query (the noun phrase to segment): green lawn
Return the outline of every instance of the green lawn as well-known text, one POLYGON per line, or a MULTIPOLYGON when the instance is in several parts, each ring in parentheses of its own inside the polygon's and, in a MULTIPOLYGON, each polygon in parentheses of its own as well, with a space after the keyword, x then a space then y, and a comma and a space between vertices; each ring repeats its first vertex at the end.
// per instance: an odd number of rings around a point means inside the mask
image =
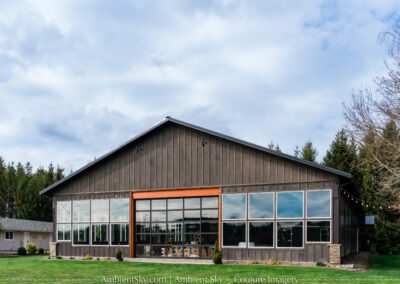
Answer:
POLYGON ((327 268, 312 267, 308 268, 292 266, 239 265, 219 265, 159 264, 126 262, 67 260, 49 260, 41 256, 28 256, 26 257, 18 257, 0 258, 0 283, 131 283, 152 283, 148 281, 160 278, 158 283, 200 283, 193 278, 207 277, 208 282, 202 283, 235 283, 235 279, 243 281, 238 283, 400 283, 400 256, 374 256, 372 268, 366 272, 352 272, 327 268), (114 277, 135 278, 139 281, 126 282, 106 282, 103 277, 114 277), (185 277, 181 280, 187 280, 191 276, 192 282, 177 281, 177 277, 185 277), (215 282, 215 277, 223 282, 215 282), (254 282, 245 281, 247 277, 254 282))

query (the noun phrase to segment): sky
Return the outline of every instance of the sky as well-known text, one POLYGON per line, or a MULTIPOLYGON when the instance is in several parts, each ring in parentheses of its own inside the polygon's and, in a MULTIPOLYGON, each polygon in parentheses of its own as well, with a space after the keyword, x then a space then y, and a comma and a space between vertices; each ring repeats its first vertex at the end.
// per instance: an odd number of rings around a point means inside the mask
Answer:
POLYGON ((6 161, 30 161, 34 167, 46 166, 51 162, 69 171, 78 169, 94 158, 104 154, 169 116, 264 146, 271 142, 278 143, 285 153, 292 154, 295 147, 311 140, 318 149, 320 161, 338 129, 344 125, 343 103, 349 102, 352 92, 360 88, 375 88, 373 81, 375 77, 384 74, 387 49, 378 39, 379 34, 390 29, 398 15, 400 1, 229 1, 185 1, 107 1, 103 0, 11 1, 0 1, 0 155, 6 161))

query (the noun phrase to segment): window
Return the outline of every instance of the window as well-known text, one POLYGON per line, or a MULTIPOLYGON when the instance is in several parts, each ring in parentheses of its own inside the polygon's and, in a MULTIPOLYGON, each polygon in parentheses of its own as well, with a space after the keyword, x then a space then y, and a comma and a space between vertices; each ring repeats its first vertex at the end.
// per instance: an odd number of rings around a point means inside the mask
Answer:
POLYGON ((294 191, 296 192, 278 192, 277 195, 277 218, 303 218, 303 192, 299 191, 294 191))
POLYGON ((88 245, 89 243, 89 224, 74 224, 73 227, 73 244, 78 245, 88 245))
POLYGON ((270 192, 266 193, 249 193, 249 219, 262 219, 273 218, 274 216, 274 193, 270 192))
POLYGON ((330 221, 307 221, 307 242, 330 242, 330 221))
POLYGON ((70 223, 71 221, 71 202, 69 201, 57 201, 57 223, 70 223))
POLYGON ((330 218, 331 216, 331 191, 329 190, 314 190, 310 191, 307 191, 307 217, 310 218, 319 218, 323 217, 330 218))
POLYGON ((249 247, 273 247, 273 222, 249 222, 249 247))
MULTIPOLYGON (((204 257, 211 258, 213 249, 215 244, 218 240, 218 197, 189 197, 183 198, 137 200, 135 204, 135 250, 136 256, 145 256, 197 258, 204 257), (141 206, 137 206, 139 202, 141 206)), ((122 229, 112 227, 111 231, 122 230, 122 229)))
POLYGON ((367 225, 374 225, 375 223, 375 216, 373 215, 366 215, 365 217, 364 224, 367 225))
POLYGON ((246 219, 246 194, 224 194, 222 197, 222 215, 223 219, 227 220, 242 219, 246 219))
POLYGON ((100 199, 96 200, 91 200, 91 221, 94 222, 108 222, 109 220, 109 200, 107 199, 100 199))
POLYGON ((108 224, 92 224, 92 245, 108 245, 108 224))
POLYGON ((57 224, 57 241, 70 241, 71 239, 71 225, 69 224, 57 224))
POLYGON ((246 247, 246 223, 244 222, 224 222, 223 225, 223 246, 228 247, 246 247))
POLYGON ((277 224, 277 246, 280 247, 302 247, 303 245, 303 222, 301 221, 296 221, 286 222, 278 221, 277 224))
POLYGON ((110 220, 112 222, 129 222, 129 199, 110 199, 110 209, 111 213, 110 220))
POLYGON ((13 240, 13 232, 12 231, 9 231, 5 232, 5 240, 13 240))
POLYGON ((77 201, 73 201, 73 222, 89 222, 90 220, 90 200, 81 200, 77 201))
POLYGON ((111 224, 111 244, 114 245, 128 245, 129 243, 129 224, 111 224))

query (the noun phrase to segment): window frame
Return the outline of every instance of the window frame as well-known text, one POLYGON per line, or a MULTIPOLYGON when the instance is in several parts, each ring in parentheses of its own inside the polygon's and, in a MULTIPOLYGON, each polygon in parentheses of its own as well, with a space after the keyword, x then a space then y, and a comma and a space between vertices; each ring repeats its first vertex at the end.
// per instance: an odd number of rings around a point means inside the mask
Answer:
MULTIPOLYGON (((129 247, 130 245, 130 239, 131 232, 130 223, 122 222, 112 222, 114 223, 109 223, 109 246, 112 247, 129 247), (125 245, 113 245, 112 242, 112 225, 128 225, 128 243, 125 245)), ((133 231, 132 233, 134 233, 133 231)))
POLYGON ((332 217, 333 203, 332 194, 332 190, 330 189, 313 189, 311 190, 306 190, 306 197, 305 204, 306 202, 305 215, 306 215, 305 218, 308 219, 316 220, 323 219, 331 219, 332 217), (329 191, 330 193, 330 204, 329 217, 323 216, 325 217, 318 216, 320 217, 309 217, 308 214, 308 193, 311 192, 316 192, 318 191, 329 191))
POLYGON ((275 249, 304 249, 305 247, 305 233, 304 228, 305 230, 305 224, 306 220, 302 219, 292 220, 294 219, 278 219, 280 220, 276 220, 275 224, 276 228, 275 233, 276 242, 276 246, 275 249), (302 223, 302 246, 300 247, 282 247, 278 246, 278 223, 281 222, 295 222, 297 221, 302 223))
POLYGON ((305 243, 310 244, 331 244, 332 242, 332 220, 322 219, 317 219, 319 220, 313 219, 311 220, 305 220, 306 224, 305 237, 305 243), (320 221, 329 222, 330 225, 329 230, 330 232, 329 237, 329 241, 308 241, 308 222, 322 222, 320 221))
POLYGON ((130 202, 129 198, 109 198, 109 220, 108 222, 109 224, 114 223, 129 223, 130 215, 130 202), (112 221, 112 211, 113 213, 112 206, 112 202, 113 200, 117 200, 119 201, 126 200, 128 203, 128 213, 127 220, 125 221, 116 220, 118 221, 112 221))
POLYGON ((91 223, 89 222, 83 222, 79 223, 72 223, 71 228, 71 235, 72 233, 71 240, 71 245, 74 247, 85 247, 92 246, 91 243, 91 233, 92 235, 91 228, 91 223), (88 239, 88 244, 75 244, 74 241, 74 230, 73 225, 87 225, 89 226, 88 239))
POLYGON ((247 193, 225 193, 227 194, 222 194, 221 201, 221 222, 224 221, 247 221, 248 217, 248 208, 247 204, 248 202, 248 198, 247 193), (244 204, 245 208, 244 209, 245 214, 244 218, 236 219, 226 218, 225 219, 223 215, 224 205, 224 197, 228 195, 243 195, 245 196, 245 200, 244 204))
POLYGON ((104 222, 96 222, 92 223, 91 221, 89 230, 90 236, 89 245, 93 247, 109 247, 110 245, 110 228, 111 226, 109 222, 108 223, 104 222), (108 237, 107 244, 93 244, 93 226, 97 226, 95 225, 105 225, 109 227, 106 229, 107 239, 108 237))
POLYGON ((73 215, 72 213, 73 209, 72 204, 72 200, 60 200, 56 202, 56 215, 57 213, 56 219, 56 223, 59 224, 71 224, 72 222, 73 215), (57 205, 60 203, 69 203, 69 221, 63 222, 65 221, 58 221, 58 210, 59 206, 57 205))
POLYGON ((248 250, 249 249, 272 249, 276 247, 275 230, 275 224, 276 222, 272 219, 265 219, 259 220, 253 219, 247 221, 247 241, 246 241, 248 250), (249 245, 250 239, 250 223, 272 223, 272 230, 273 230, 272 234, 273 242, 272 246, 256 246, 252 247, 249 245))
POLYGON ((304 190, 289 190, 287 191, 277 191, 276 197, 275 201, 276 205, 275 219, 278 220, 304 220, 305 218, 305 195, 304 190), (292 193, 294 192, 298 192, 302 193, 302 216, 300 217, 280 217, 278 216, 279 200, 279 194, 284 193, 292 193))
POLYGON ((247 249, 248 247, 248 221, 246 220, 241 220, 234 219, 234 220, 221 221, 221 247, 224 248, 232 248, 247 249), (224 243, 224 223, 244 223, 245 227, 245 238, 244 243, 245 241, 245 245, 244 247, 238 246, 225 246, 224 243))
POLYGON ((5 241, 13 241, 14 239, 14 231, 5 231, 5 236, 4 237, 5 241), (7 234, 11 234, 12 238, 7 238, 7 234))
POLYGON ((72 211, 71 209, 72 215, 71 224, 82 224, 91 223, 91 199, 80 199, 78 200, 72 200, 72 211), (86 221, 74 221, 74 203, 77 202, 82 202, 84 201, 88 201, 89 206, 88 210, 89 214, 88 220, 86 221))
POLYGON ((247 220, 265 220, 263 221, 270 220, 274 220, 276 216, 275 207, 277 207, 275 203, 276 203, 276 196, 275 192, 271 192, 249 192, 247 198, 247 202, 248 204, 246 209, 247 213, 247 220), (272 194, 273 199, 272 206, 273 206, 272 211, 273 216, 269 218, 251 218, 250 214, 251 206, 250 199, 250 195, 256 195, 258 194, 272 194))
MULTIPOLYGON (((70 223, 57 223, 56 230, 56 236, 57 242, 72 242, 72 238, 73 238, 72 234, 73 234, 72 228, 72 224, 70 223), (70 240, 60 240, 58 237, 59 225, 66 226, 64 225, 68 225, 70 230, 70 240)), ((65 231, 63 229, 63 235, 65 235, 65 231)))

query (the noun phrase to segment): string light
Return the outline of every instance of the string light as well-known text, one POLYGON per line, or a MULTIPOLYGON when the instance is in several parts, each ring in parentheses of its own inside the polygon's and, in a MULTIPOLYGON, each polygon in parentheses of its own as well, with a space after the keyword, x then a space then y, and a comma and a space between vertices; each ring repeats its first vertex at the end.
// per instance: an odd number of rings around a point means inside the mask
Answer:
MULTIPOLYGON (((357 197, 353 196, 353 195, 346 191, 341 187, 340 186, 340 191, 342 191, 345 197, 346 197, 350 199, 356 203, 358 204, 360 202, 362 207, 370 208, 374 209, 378 208, 379 210, 383 210, 386 206, 384 206, 380 205, 379 207, 375 207, 375 205, 370 205, 366 203, 361 199, 357 197)), ((387 206, 387 208, 387 209, 391 209, 391 206, 387 206)))

